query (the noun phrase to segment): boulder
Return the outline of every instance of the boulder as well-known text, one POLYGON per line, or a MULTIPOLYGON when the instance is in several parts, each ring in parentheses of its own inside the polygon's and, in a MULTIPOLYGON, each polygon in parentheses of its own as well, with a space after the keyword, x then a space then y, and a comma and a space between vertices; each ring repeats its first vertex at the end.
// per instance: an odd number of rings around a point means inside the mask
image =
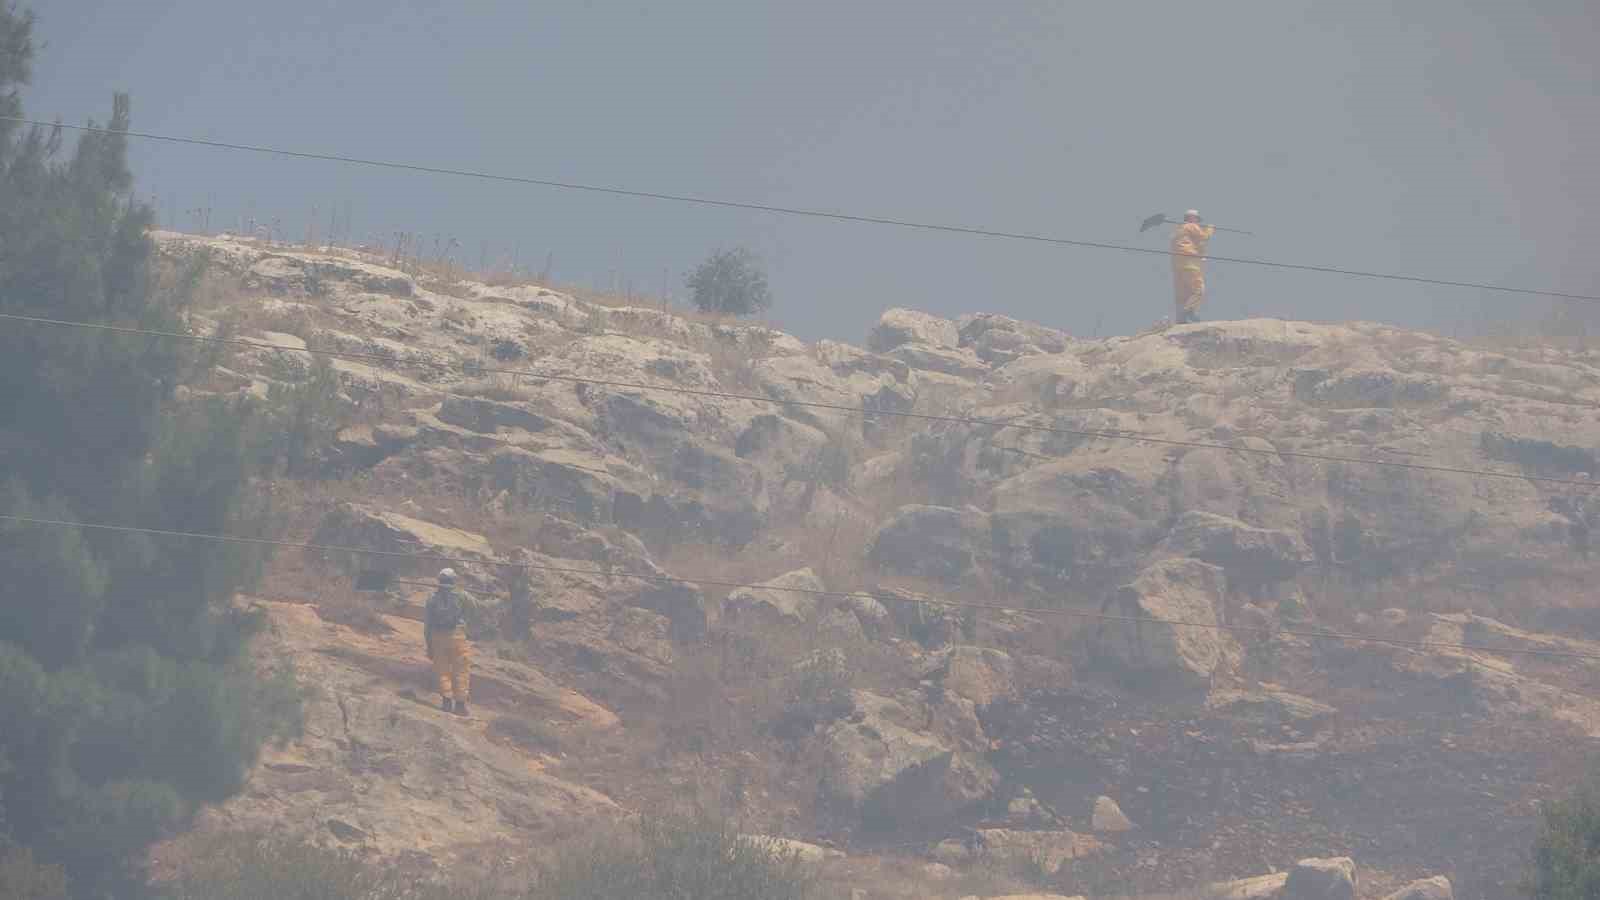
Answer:
POLYGON ((971 349, 983 360, 993 365, 1002 365, 1024 356, 1063 353, 1070 340, 1065 333, 1042 326, 995 314, 981 313, 961 319, 959 326, 960 347, 971 349))
POLYGON ((561 449, 527 450, 515 447, 506 447, 493 454, 487 467, 489 487, 496 492, 505 491, 511 506, 551 512, 582 523, 605 524, 616 521, 619 496, 641 503, 640 494, 646 490, 644 475, 623 464, 618 466, 623 476, 612 473, 612 460, 561 449))
MULTIPOLYGON (((1118 448, 1114 454, 1078 453, 1032 463, 994 486, 990 511, 992 551, 996 567, 1017 581, 1032 582, 1052 591, 1067 588, 1098 592, 1113 587, 1148 550, 1155 537, 1153 525, 1167 516, 1167 498, 1158 487, 1168 466, 1154 449, 1136 444, 1118 448)), ((982 470, 961 472, 963 479, 984 478, 982 470)), ((1049 455, 1054 457, 1071 451, 1070 443, 1049 455)), ((1076 418, 1060 422, 1067 427, 1079 427, 1076 418)))
POLYGON ((867 639, 861 621, 852 610, 844 607, 834 607, 822 616, 817 625, 817 634, 819 639, 827 643, 838 645, 847 645, 861 642, 867 639))
POLYGON ((1258 690, 1217 690, 1208 695, 1206 703, 1208 710, 1237 718, 1246 719, 1260 724, 1281 725, 1312 723, 1329 718, 1337 714, 1336 708, 1322 702, 1269 685, 1263 685, 1258 690))
POLYGON ((999 862, 1009 864, 1037 865, 1044 874, 1055 875, 1069 861, 1091 855, 1104 849, 1102 843, 1092 837, 1078 834, 1068 830, 1044 830, 1036 831, 995 828, 977 830, 978 845, 982 853, 999 862))
POLYGON ((532 433, 541 433, 556 426, 550 418, 530 411, 522 405, 485 399, 453 396, 443 400, 435 417, 440 421, 479 433, 494 434, 503 429, 516 429, 532 433))
POLYGON ((1128 819, 1119 806, 1111 797, 1099 796, 1094 803, 1091 818, 1091 826, 1096 833, 1117 834, 1134 830, 1136 827, 1132 821, 1128 819))
POLYGON ((1386 896, 1383 900, 1453 900, 1453 887, 1448 878, 1440 876, 1416 881, 1386 896))
MULTIPOLYGON (((1148 674, 1162 680, 1171 680, 1189 688, 1206 688, 1224 653, 1224 635, 1213 628, 1179 626, 1140 621, 1103 623, 1097 631, 1096 645, 1099 652, 1129 670, 1148 674)), ((1224 575, 1218 567, 1191 559, 1165 559, 1146 568, 1134 581, 1117 590, 1103 606, 1104 613, 1144 620, 1163 620, 1205 626, 1218 624, 1217 610, 1224 596, 1224 575)))
POLYGON ((1289 531, 1252 527, 1238 520, 1206 512, 1190 511, 1182 516, 1167 539, 1167 547, 1175 554, 1189 556, 1222 567, 1233 584, 1250 587, 1277 583, 1292 577, 1303 568, 1315 561, 1309 547, 1300 535, 1289 531))
POLYGON ((1197 894, 1205 900, 1279 900, 1289 877, 1289 873, 1276 873, 1208 885, 1197 894))
POLYGON ((981 377, 990 367, 970 350, 928 346, 923 344, 910 343, 890 349, 889 355, 904 362, 912 369, 939 373, 969 379, 981 377))
POLYGON ((802 841, 787 838, 762 835, 741 835, 741 840, 791 856, 800 862, 812 864, 843 859, 847 856, 841 851, 802 841))
POLYGON ((1057 815, 1039 802, 1031 790, 1024 786, 1019 794, 1007 803, 1006 819, 1009 823, 1035 827, 1053 827, 1061 824, 1057 815))
MULTIPOLYGON (((324 557, 351 572, 368 571, 390 574, 433 575, 445 564, 434 560, 414 562, 404 558, 414 555, 488 561, 496 555, 489 541, 481 535, 360 504, 343 503, 323 517, 310 542, 321 545, 376 551, 394 555, 348 554, 337 551, 320 551, 324 557)), ((484 568, 486 574, 494 572, 489 568, 484 568)))
POLYGON ((920 311, 903 308, 891 308, 882 314, 879 321, 867 338, 869 348, 880 353, 908 344, 919 344, 931 347, 954 349, 960 347, 960 334, 955 322, 920 311))
POLYGON ((953 646, 943 653, 943 660, 935 676, 945 692, 965 698, 980 708, 1001 699, 1013 696, 1016 692, 1016 667, 1010 655, 1000 650, 971 646, 953 646))
POLYGON ((922 577, 949 582, 959 581, 971 572, 985 553, 988 540, 988 517, 979 510, 920 505, 901 507, 877 532, 868 549, 868 559, 881 570, 894 574, 922 577))
POLYGON ((1282 900, 1355 900, 1357 884, 1356 869, 1353 860, 1347 857, 1300 860, 1290 871, 1282 895, 1282 900))
POLYGON ((835 807, 858 814, 869 827, 885 827, 906 821, 944 820, 988 800, 999 781, 997 773, 982 760, 959 753, 932 736, 915 729, 916 722, 901 703, 863 690, 851 692, 856 712, 850 719, 833 723, 823 734, 824 768, 823 793, 835 807))
POLYGON ((738 588, 728 595, 723 606, 723 616, 728 623, 782 624, 793 625, 811 621, 815 617, 822 598, 818 593, 826 590, 826 586, 811 568, 805 568, 782 574, 755 587, 738 588))
POLYGON ((940 647, 952 642, 968 633, 968 623, 961 608, 945 603, 936 602, 924 594, 899 588, 879 585, 870 594, 886 609, 894 627, 925 647, 940 647))

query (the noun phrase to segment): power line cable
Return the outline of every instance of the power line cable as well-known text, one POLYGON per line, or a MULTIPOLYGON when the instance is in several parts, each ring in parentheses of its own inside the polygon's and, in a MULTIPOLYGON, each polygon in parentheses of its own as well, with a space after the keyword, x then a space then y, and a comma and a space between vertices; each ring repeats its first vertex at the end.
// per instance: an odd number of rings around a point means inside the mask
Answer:
MULTIPOLYGON (((379 361, 401 366, 413 365, 473 374, 499 374, 596 386, 837 411, 864 416, 883 416, 913 420, 1036 432, 1094 439, 1120 440, 1191 449, 1221 450, 1251 455, 1354 465, 1369 465, 1464 476, 1516 480, 1593 489, 1600 485, 1597 481, 1503 471, 1344 456, 1306 451, 1261 448, 1173 438, 1164 438, 1123 431, 1079 429, 970 417, 863 408, 827 402, 778 398, 772 396, 594 378, 546 372, 472 365, 466 366, 423 359, 407 359, 390 354, 353 352, 282 346, 262 342, 21 315, 0 313, 0 320, 219 344, 259 350, 270 350, 363 361, 379 361)), ((422 386, 448 396, 460 396, 438 388, 422 386)), ((1024 455, 1041 456, 1016 450, 1024 455)))
MULTIPOLYGON (((154 141, 406 171, 689 204, 974 236, 1162 256, 1184 255, 1168 250, 967 226, 923 222, 879 216, 855 214, 631 189, 445 167, 377 160, 327 153, 304 151, 136 131, 121 131, 2 115, 0 121, 93 133, 114 134, 154 141)), ((1319 265, 1288 263, 1257 258, 1206 255, 1210 261, 1302 271, 1591 302, 1600 302, 1600 296, 1551 290, 1516 287, 1319 265)))
MULTIPOLYGON (((579 567, 426 554, 260 538, 50 519, 0 513, 0 520, 27 524, 205 540, 218 542, 366 555, 420 562, 491 566, 503 568, 696 585, 736 589, 755 589, 843 599, 866 599, 881 602, 882 596, 867 592, 829 590, 624 571, 611 571, 579 567)), ((1344 632, 1279 629, 1098 613, 1077 610, 1021 607, 918 596, 912 601, 938 606, 1037 615, 1055 615, 1129 624, 1200 628, 1208 630, 1375 643, 1414 648, 1467 650, 1476 652, 1543 656, 1600 662, 1600 654, 1538 648, 1513 648, 1450 642, 1436 642, 1377 637, 1344 632)))

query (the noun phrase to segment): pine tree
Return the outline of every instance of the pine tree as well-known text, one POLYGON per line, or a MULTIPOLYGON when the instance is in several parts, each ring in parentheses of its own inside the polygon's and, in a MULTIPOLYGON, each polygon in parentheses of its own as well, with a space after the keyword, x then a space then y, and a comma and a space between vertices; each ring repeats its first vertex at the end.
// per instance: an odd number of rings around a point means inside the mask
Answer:
MULTIPOLYGON (((126 862, 197 806, 237 791, 260 743, 279 725, 264 690, 242 653, 257 623, 231 603, 235 591, 259 570, 260 555, 246 548, 169 538, 0 520, 0 823, 43 863, 62 866, 78 895, 128 895, 126 862)), ((7 322, 0 334, 0 513, 61 521, 105 522, 193 532, 246 532, 252 527, 252 465, 264 454, 254 443, 260 411, 244 400, 179 399, 174 390, 190 370, 192 352, 180 341, 7 322)), ((182 289, 155 289, 150 210, 132 199, 125 133, 131 120, 129 99, 117 94, 106 131, 87 132, 68 153, 60 129, 0 127, 0 313, 182 331, 189 297, 182 289)), ((0 5, 0 112, 17 116, 32 54, 31 15, 0 5)))

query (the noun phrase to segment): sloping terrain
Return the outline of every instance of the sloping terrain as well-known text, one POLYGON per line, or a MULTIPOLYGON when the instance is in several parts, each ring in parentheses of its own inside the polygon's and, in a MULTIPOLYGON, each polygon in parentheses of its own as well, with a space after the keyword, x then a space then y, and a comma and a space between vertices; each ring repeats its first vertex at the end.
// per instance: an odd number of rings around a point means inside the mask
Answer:
MULTIPOLYGON (((890 309, 862 347, 544 289, 412 276, 372 259, 162 233, 166 257, 210 259, 205 310, 194 328, 282 347, 333 350, 331 412, 307 464, 277 487, 293 540, 390 554, 282 550, 259 593, 275 629, 260 651, 292 659, 309 693, 306 737, 265 756, 244 795, 207 814, 204 828, 275 826, 423 866, 551 841, 601 819, 689 803, 708 805, 757 829, 846 851, 823 864, 887 897, 1002 893, 1013 879, 1069 894, 1161 892, 1288 869, 1303 857, 1354 857, 1362 896, 1380 896, 1416 877, 1446 875, 1460 897, 1506 897, 1532 835, 1537 807, 1577 778, 1600 731, 1600 661, 1305 636, 1329 630, 1404 640, 1600 654, 1600 623, 1585 592, 1598 501, 1585 486, 1600 439, 1600 355, 1486 348, 1381 326, 1248 319, 1090 342, 990 313, 952 321, 890 309), (452 559, 477 597, 475 718, 463 721, 437 711, 414 617, 440 557, 452 559), (1258 629, 1235 631, 1129 622, 1130 616, 1258 629), (1490 469, 1519 477, 1491 478, 1440 469, 1490 469)), ((309 354, 230 347, 202 390, 272 394, 317 376, 309 354)))

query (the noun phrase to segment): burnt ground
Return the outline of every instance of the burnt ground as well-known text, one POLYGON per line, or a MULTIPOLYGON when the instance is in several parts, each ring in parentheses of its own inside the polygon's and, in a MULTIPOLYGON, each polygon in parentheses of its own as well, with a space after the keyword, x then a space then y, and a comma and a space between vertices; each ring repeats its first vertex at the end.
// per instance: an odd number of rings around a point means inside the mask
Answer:
POLYGON ((1110 794, 1140 828, 1103 856, 1080 861, 1052 885, 1064 893, 1129 894, 1168 891, 1284 869, 1303 857, 1348 855, 1355 859, 1369 887, 1439 874, 1450 877, 1460 899, 1514 897, 1537 826, 1538 803, 1563 796, 1585 772, 1597 743, 1571 727, 1542 716, 1510 717, 1481 708, 1470 692, 1448 681, 1374 689, 1345 668, 1309 694, 1338 705, 1340 714, 1311 725, 1211 714, 1199 702, 1155 704, 1109 687, 1087 685, 991 714, 987 723, 1004 744, 993 760, 1014 786, 1025 786, 1083 831, 1095 796, 1110 794))

